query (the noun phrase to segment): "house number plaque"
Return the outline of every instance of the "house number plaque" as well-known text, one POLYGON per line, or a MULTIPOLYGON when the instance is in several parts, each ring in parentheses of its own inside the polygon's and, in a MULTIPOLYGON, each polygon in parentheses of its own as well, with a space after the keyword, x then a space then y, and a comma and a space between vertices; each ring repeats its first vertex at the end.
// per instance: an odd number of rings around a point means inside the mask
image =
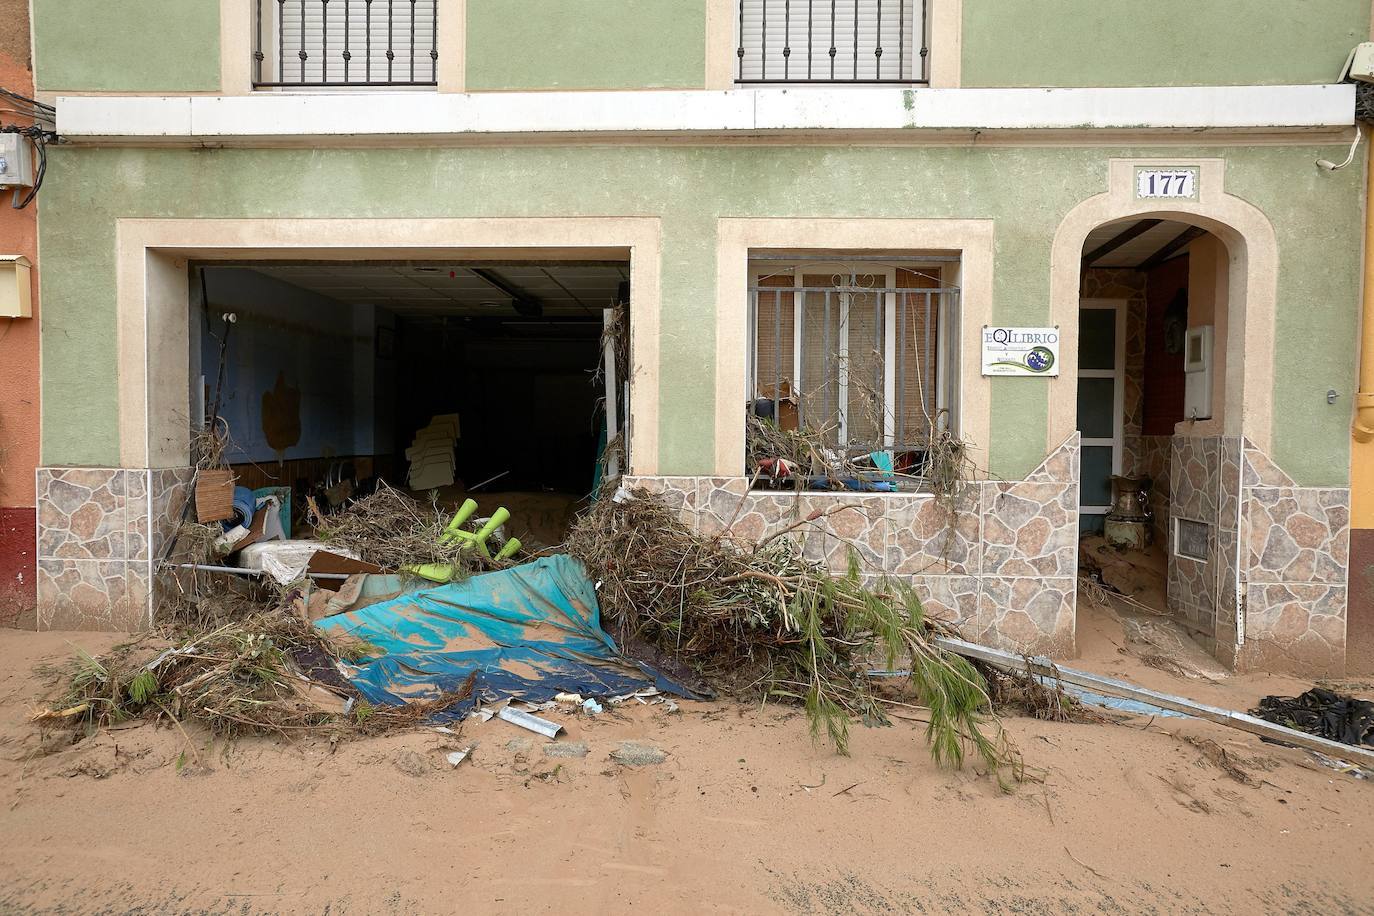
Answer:
POLYGON ((1198 170, 1194 168, 1141 168, 1136 170, 1136 197, 1143 199, 1177 198, 1192 199, 1197 198, 1197 186, 1198 170))

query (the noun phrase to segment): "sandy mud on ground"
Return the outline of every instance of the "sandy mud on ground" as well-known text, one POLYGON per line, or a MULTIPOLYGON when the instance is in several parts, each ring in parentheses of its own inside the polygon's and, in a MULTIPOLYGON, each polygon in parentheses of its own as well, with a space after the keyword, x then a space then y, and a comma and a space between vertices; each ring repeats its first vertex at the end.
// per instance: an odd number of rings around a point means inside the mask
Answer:
MULTIPOLYGON (((331 746, 326 740, 212 742, 203 733, 145 726, 117 729, 74 744, 60 732, 43 737, 26 721, 75 646, 102 652, 118 636, 3 631, 0 637, 0 910, 5 913, 758 913, 1374 913, 1374 785, 1324 768, 1308 755, 1214 725, 1176 719, 1129 718, 1118 724, 1055 724, 1017 718, 1005 723, 1037 779, 1003 795, 986 775, 939 770, 930 760, 918 721, 896 720, 892 728, 855 728, 849 759, 811 741, 804 716, 795 710, 706 703, 629 707, 591 719, 559 714, 568 731, 553 744, 499 720, 464 726, 459 737, 427 730, 331 746), (469 759, 452 769, 446 753, 476 743, 469 759)), ((1143 664, 1127 651, 1119 622, 1101 614, 1080 621, 1081 667, 1239 709, 1265 693, 1299 692, 1309 684, 1282 678, 1186 679, 1143 664)))

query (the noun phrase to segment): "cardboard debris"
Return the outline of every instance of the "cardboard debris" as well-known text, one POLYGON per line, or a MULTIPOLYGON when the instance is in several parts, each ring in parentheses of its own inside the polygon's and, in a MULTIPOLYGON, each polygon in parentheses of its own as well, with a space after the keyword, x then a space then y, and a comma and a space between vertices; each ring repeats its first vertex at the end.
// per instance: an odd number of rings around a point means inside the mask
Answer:
POLYGON ((410 464, 408 482, 411 490, 423 490, 452 485, 454 481, 454 445, 460 435, 458 415, 454 414, 435 415, 428 425, 417 432, 410 447, 406 449, 405 455, 410 464))
MULTIPOLYGON (((305 572, 332 575, 382 574, 384 570, 379 565, 358 559, 353 551, 331 545, 328 549, 317 550, 310 558, 305 572)), ((325 589, 338 592, 345 580, 323 578, 316 580, 316 584, 325 589)))
POLYGON ((402 594, 403 586, 399 577, 392 575, 358 574, 349 576, 336 591, 322 587, 322 583, 311 580, 307 584, 307 592, 299 601, 298 610, 303 610, 304 618, 313 622, 396 598, 402 594))

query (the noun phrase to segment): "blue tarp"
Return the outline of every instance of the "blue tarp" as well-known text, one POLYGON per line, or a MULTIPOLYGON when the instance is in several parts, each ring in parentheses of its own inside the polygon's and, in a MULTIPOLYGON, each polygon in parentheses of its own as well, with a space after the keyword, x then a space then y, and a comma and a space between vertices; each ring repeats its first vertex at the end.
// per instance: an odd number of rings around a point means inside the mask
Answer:
POLYGON ((488 700, 508 697, 533 702, 545 702, 561 691, 596 697, 622 694, 652 686, 680 696, 691 696, 690 692, 644 665, 622 657, 610 636, 601 629, 595 589, 579 563, 567 555, 557 555, 505 570, 472 577, 464 581, 410 592, 397 598, 320 620, 315 626, 331 634, 348 634, 381 649, 383 654, 355 667, 348 679, 370 703, 396 706, 408 701, 429 699, 458 688, 476 670, 474 698, 450 708, 445 718, 464 715, 477 697, 488 700))

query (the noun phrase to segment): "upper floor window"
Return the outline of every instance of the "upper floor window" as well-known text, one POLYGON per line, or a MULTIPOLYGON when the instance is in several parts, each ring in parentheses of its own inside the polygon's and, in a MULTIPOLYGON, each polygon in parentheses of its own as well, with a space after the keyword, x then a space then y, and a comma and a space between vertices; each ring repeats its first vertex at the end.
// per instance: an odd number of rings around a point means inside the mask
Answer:
POLYGON ((927 83, 926 0, 738 0, 736 83, 927 83))
POLYGON ((259 88, 406 87, 437 86, 437 0, 255 0, 254 86, 259 88))

